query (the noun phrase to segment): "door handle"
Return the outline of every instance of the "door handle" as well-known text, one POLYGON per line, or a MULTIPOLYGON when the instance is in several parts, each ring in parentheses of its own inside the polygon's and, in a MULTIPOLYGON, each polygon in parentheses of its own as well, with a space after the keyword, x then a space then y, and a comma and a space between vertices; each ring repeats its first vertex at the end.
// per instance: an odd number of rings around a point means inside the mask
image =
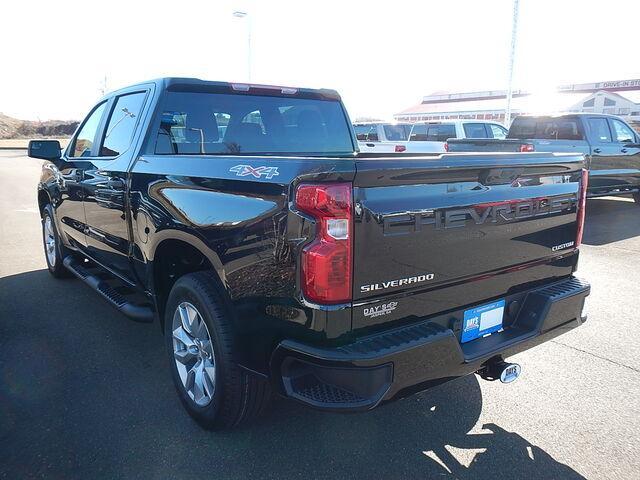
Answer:
POLYGON ((621 151, 623 153, 627 153, 627 149, 626 148, 622 148, 621 151))
POLYGON ((601 153, 601 149, 599 148, 595 148, 594 150, 593 148, 593 153, 597 153, 597 154, 601 153))
POLYGON ((366 146, 371 147, 375 147, 375 144, 371 143, 366 143, 366 146))

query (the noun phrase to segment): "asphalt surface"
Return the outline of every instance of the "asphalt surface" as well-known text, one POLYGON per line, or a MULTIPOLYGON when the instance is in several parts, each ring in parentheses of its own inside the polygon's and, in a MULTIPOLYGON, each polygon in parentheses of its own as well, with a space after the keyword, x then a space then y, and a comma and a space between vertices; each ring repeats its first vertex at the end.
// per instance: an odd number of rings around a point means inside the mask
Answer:
POLYGON ((310 411, 283 399, 275 402, 269 415, 252 426, 229 433, 210 433, 199 428, 182 409, 172 385, 158 324, 136 324, 121 316, 78 280, 54 280, 45 269, 35 191, 41 162, 25 158, 21 152, 0 151, 0 478, 239 478, 320 478, 397 479, 422 478, 631 479, 640 477, 640 208, 626 197, 589 200, 586 232, 579 273, 592 283, 588 321, 583 327, 513 358, 523 366, 523 378, 508 386, 466 377, 366 414, 338 415, 310 411))

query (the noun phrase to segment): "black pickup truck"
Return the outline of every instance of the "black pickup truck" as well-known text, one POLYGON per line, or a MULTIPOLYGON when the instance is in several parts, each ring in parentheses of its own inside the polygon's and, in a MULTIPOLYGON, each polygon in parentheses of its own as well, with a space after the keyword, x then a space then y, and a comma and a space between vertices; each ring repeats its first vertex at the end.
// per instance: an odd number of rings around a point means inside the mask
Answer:
POLYGON ((613 115, 581 113, 553 116, 520 116, 515 118, 505 139, 450 139, 447 143, 448 152, 571 152, 584 154, 589 175, 589 184, 588 197, 631 194, 640 206, 640 136, 622 118, 613 115))
POLYGON ((55 278, 73 273, 121 312, 137 321, 158 321, 164 331, 173 379, 184 406, 204 427, 229 428, 261 412, 273 391, 307 405, 329 411, 361 411, 470 373, 508 382, 518 377, 520 368, 504 359, 581 325, 589 285, 575 277, 585 211, 586 177, 581 154, 494 154, 397 157, 361 154, 347 114, 336 91, 225 83, 168 77, 124 88, 98 101, 63 152, 56 141, 31 141, 28 155, 45 160, 38 189, 46 262, 55 278))

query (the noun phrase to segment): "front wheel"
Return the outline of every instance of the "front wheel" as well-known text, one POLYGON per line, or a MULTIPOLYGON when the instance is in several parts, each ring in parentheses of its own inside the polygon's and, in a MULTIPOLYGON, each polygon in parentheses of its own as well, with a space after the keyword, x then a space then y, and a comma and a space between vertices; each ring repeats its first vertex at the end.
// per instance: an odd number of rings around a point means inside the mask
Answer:
POLYGON ((165 312, 165 330, 166 346, 170 359, 173 381, 183 404, 191 416, 207 429, 222 429, 231 428, 260 414, 268 404, 270 397, 270 389, 267 382, 254 376, 239 368, 234 359, 236 344, 232 331, 231 321, 218 290, 213 272, 204 271, 185 275, 177 280, 170 293, 165 312))
POLYGON ((42 227, 44 251, 48 269, 51 274, 57 278, 62 278, 71 277, 70 273, 63 264, 65 249, 61 241, 56 228, 53 215, 53 210, 50 204, 44 208, 42 219, 42 227))

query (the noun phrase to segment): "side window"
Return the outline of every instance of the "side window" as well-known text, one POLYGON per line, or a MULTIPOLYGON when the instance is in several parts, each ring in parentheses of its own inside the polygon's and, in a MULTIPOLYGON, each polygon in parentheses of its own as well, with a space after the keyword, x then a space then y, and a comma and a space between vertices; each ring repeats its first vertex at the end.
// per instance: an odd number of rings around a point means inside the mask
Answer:
POLYGON ((415 124, 412 129, 410 136, 409 141, 427 141, 427 125, 423 124, 415 124))
POLYGON ((372 125, 367 135, 367 140, 371 142, 378 142, 379 140, 377 125, 372 125))
POLYGON ((485 124, 481 123, 464 123, 463 126, 466 138, 488 138, 487 132, 485 128, 485 124))
POLYGON ((377 131, 377 125, 360 125, 355 127, 356 134, 357 140, 361 141, 365 141, 374 142, 378 141, 379 139, 377 131))
POLYGON ((216 120, 219 138, 220 139, 224 138, 230 119, 230 114, 226 113, 218 112, 214 115, 216 120))
POLYGON ((606 118, 588 118, 588 124, 591 134, 592 139, 601 143, 610 143, 612 140, 610 131, 607 122, 606 118))
POLYGON ((131 142, 133 135, 143 104, 147 92, 139 92, 118 97, 105 131, 104 141, 100 150, 100 156, 117 156, 127 150, 131 142))
POLYGON ((72 157, 90 157, 96 135, 96 134, 107 102, 103 102, 90 113, 83 125, 76 138, 70 155, 72 157))
POLYGON ((406 125, 383 125, 383 129, 385 134, 386 141, 407 141, 407 132, 406 125))
MULTIPOLYGON (((189 105, 182 111, 167 111, 163 112, 155 150, 156 154, 195 154, 218 153, 224 150, 223 138, 226 136, 231 117, 229 113, 222 111, 214 111, 206 105, 200 104, 189 105)), ((258 131, 261 126, 257 125, 258 131)))
POLYGON ((616 119, 610 118, 609 121, 611 122, 614 138, 616 142, 634 142, 635 136, 633 132, 627 125, 620 121, 616 119))
POLYGON ((369 128, 365 125, 355 125, 354 128, 356 135, 357 140, 361 141, 365 141, 366 139, 369 128))
POLYGON ((451 124, 440 124, 436 125, 430 125, 428 129, 427 136, 427 140, 430 141, 446 142, 450 138, 456 138, 456 132, 455 125, 451 124))
POLYGON ((498 125, 494 124, 486 124, 489 128, 493 138, 498 139, 505 139, 507 135, 507 130, 504 128, 498 125))
POLYGON ((260 127, 261 133, 265 134, 265 129, 264 125, 260 111, 256 110, 248 114, 243 118, 241 123, 257 124, 260 127))

